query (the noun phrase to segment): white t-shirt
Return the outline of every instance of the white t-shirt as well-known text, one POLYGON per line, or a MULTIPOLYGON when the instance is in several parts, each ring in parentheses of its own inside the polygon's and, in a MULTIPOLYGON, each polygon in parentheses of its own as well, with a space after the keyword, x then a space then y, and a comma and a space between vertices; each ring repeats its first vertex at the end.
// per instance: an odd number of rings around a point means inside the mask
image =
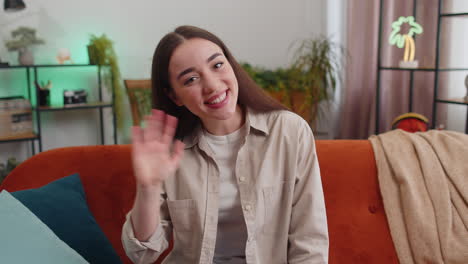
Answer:
POLYGON ((219 167, 220 173, 219 206, 216 244, 213 261, 214 264, 242 264, 246 263, 245 256, 245 249, 247 238, 247 231, 242 210, 235 172, 237 154, 246 135, 246 130, 244 125, 239 130, 227 135, 219 136, 213 135, 205 131, 207 141, 214 154, 215 160, 219 167))

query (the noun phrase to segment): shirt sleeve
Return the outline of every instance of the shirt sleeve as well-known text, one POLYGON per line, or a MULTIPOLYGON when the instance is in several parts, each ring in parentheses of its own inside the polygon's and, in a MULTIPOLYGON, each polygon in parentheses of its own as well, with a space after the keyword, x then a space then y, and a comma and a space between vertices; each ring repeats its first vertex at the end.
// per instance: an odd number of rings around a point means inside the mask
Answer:
POLYGON ((304 121, 299 125, 298 146, 297 174, 295 180, 291 218, 288 238, 289 242, 288 253, 288 263, 292 264, 297 263, 328 263, 329 240, 325 205, 319 166, 316 153, 314 137, 308 124, 304 121))
POLYGON ((149 263, 154 263, 158 258, 169 246, 169 238, 172 232, 172 226, 169 217, 166 200, 161 197, 160 223, 155 231, 147 241, 139 241, 135 236, 131 216, 131 211, 127 214, 125 223, 124 223, 122 231, 122 244, 127 255, 132 261, 134 263, 144 264, 149 263))

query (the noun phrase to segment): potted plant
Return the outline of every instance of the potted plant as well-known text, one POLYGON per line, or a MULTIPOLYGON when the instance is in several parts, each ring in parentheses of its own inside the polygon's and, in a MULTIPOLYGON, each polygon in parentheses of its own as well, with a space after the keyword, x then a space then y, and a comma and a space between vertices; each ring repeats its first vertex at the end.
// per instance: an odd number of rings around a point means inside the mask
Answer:
POLYGON ((273 70, 271 70, 256 66, 253 66, 248 63, 241 63, 241 65, 251 78, 271 96, 286 106, 290 107, 289 93, 288 91, 287 84, 289 81, 289 69, 280 68, 273 70))
POLYGON ((293 62, 289 68, 278 68, 274 70, 270 70, 259 67, 254 67, 247 63, 242 63, 241 65, 257 84, 263 88, 266 92, 296 113, 303 117, 313 128, 320 113, 319 102, 330 100, 334 93, 337 81, 340 79, 341 63, 341 55, 345 54, 344 49, 340 46, 323 37, 311 39, 306 39, 298 43, 294 52, 293 62))
POLYGON ((7 160, 6 164, 0 163, 0 185, 2 182, 10 172, 20 164, 14 157, 11 157, 7 160))
POLYGON ((325 37, 317 37, 319 38, 307 39, 300 42, 295 50, 292 64, 289 73, 290 80, 288 84, 290 90, 291 104, 292 110, 298 113, 313 126, 314 126, 317 119, 320 113, 319 103, 330 100, 335 92, 337 81, 341 80, 341 61, 345 54, 344 48, 325 37))
POLYGON ((36 30, 32 28, 26 27, 20 27, 15 30, 11 32, 13 39, 6 42, 6 46, 9 51, 18 51, 19 55, 18 60, 21 65, 34 65, 34 58, 32 52, 29 48, 30 46, 40 44, 45 44, 44 40, 40 39, 36 37, 36 30))
POLYGON ((110 89, 114 96, 114 104, 115 112, 117 120, 117 127, 122 130, 123 126, 123 101, 124 91, 119 67, 118 63, 118 59, 113 46, 113 42, 104 34, 100 36, 97 36, 92 34, 88 46, 87 45, 90 63, 102 66, 109 66, 109 71, 104 71, 104 79, 109 85, 105 85, 110 89))

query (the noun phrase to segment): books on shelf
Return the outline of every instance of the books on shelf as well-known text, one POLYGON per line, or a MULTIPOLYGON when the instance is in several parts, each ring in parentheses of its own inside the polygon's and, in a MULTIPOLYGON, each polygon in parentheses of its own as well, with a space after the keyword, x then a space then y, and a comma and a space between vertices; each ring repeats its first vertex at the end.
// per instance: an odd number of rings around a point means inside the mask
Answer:
POLYGON ((8 137, 12 137, 18 135, 31 134, 33 133, 32 110, 29 100, 19 97, 12 97, 10 98, 0 98, 0 138, 8 137))

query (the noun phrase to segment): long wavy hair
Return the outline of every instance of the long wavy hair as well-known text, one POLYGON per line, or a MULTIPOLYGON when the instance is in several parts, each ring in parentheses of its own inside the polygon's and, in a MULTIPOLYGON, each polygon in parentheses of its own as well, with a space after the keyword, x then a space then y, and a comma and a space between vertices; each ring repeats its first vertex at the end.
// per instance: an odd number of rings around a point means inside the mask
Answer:
POLYGON ((250 77, 235 59, 224 43, 215 35, 203 29, 192 26, 181 26, 176 28, 174 32, 170 32, 162 38, 155 50, 152 63, 152 80, 153 108, 158 109, 178 118, 178 126, 176 132, 176 137, 180 139, 191 133, 200 121, 198 117, 192 113, 184 106, 178 106, 170 99, 169 95, 172 91, 169 79, 169 65, 170 59, 175 49, 187 40, 194 38, 201 38, 213 42, 221 48, 225 56, 231 65, 236 76, 239 88, 237 103, 242 107, 247 107, 260 112, 267 112, 277 110, 288 110, 285 106, 269 96, 250 77))

